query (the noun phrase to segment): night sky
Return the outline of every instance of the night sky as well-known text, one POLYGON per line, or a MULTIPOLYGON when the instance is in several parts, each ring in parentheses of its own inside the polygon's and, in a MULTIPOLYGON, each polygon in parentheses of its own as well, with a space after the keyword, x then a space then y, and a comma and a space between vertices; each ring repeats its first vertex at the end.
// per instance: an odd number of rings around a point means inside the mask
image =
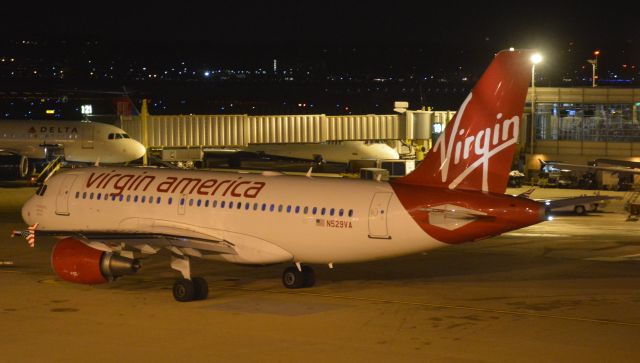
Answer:
POLYGON ((570 41, 592 48, 618 47, 625 44, 639 42, 638 18, 628 6, 616 1, 599 2, 596 7, 586 2, 514 2, 508 5, 484 1, 469 5, 462 2, 348 1, 279 1, 189 2, 181 1, 163 5, 158 1, 153 3, 135 4, 124 2, 83 2, 49 5, 31 3, 2 10, 4 14, 0 27, 3 38, 92 39, 123 41, 186 42, 203 42, 215 44, 284 44, 291 46, 313 43, 318 44, 435 44, 444 43, 469 46, 489 41, 497 47, 507 46, 549 48, 558 47, 570 41))

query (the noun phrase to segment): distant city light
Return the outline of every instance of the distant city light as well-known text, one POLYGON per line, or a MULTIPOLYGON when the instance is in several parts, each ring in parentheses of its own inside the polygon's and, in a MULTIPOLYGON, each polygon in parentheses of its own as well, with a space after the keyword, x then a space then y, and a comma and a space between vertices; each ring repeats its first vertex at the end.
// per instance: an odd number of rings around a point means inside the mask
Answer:
POLYGON ((211 74, 210 71, 205 71, 204 73, 204 77, 210 77, 211 74))

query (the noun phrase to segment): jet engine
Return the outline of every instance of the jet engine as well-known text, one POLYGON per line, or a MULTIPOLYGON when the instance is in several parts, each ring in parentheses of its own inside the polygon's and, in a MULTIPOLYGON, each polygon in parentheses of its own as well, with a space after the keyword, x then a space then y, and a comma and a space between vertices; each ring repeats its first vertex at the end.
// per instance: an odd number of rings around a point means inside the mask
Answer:
POLYGON ((66 238, 61 240, 54 246, 51 260, 52 266, 57 275, 63 279, 74 283, 91 284, 100 284, 124 275, 133 274, 139 270, 140 266, 139 260, 127 258, 116 254, 99 250, 91 247, 78 240, 71 238, 66 238))
POLYGON ((11 180, 22 179, 26 178, 29 173, 30 167, 29 163, 29 159, 25 156, 14 154, 5 154, 0 156, 0 180, 11 180))

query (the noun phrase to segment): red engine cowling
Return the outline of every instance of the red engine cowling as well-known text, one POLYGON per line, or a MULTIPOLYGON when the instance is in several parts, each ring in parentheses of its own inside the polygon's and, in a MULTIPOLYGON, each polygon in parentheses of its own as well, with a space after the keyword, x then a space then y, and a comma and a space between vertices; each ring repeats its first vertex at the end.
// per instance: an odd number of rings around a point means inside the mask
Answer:
POLYGON ((136 273, 140 267, 139 261, 92 248, 80 241, 72 238, 66 238, 61 240, 54 246, 52 254, 52 266, 57 275, 63 279, 72 282, 86 284, 100 284, 123 275, 136 273))

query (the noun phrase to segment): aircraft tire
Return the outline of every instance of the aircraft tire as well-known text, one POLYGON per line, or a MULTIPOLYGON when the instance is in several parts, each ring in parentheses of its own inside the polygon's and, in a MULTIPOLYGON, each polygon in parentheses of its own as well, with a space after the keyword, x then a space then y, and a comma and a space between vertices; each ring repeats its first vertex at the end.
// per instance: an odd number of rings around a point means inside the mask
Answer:
POLYGON ((192 280, 194 287, 195 291, 194 292, 194 300, 205 300, 208 296, 208 284, 206 280, 204 278, 200 277, 193 277, 192 280))
POLYGON ((191 301, 195 299, 195 287, 193 281, 182 278, 175 281, 172 291, 173 291, 173 295, 176 301, 182 302, 186 302, 191 301))
POLYGON ((303 272, 299 271, 296 267, 290 266, 283 271, 282 278, 283 285, 287 288, 292 289, 296 289, 304 287, 305 280, 303 272))
POLYGON ((578 205, 574 207, 574 210, 575 214, 579 215, 583 215, 587 212, 586 211, 585 207, 581 205, 578 205))
POLYGON ((306 265, 302 267, 303 281, 304 279, 303 287, 310 287, 314 286, 315 282, 315 274, 313 268, 306 265))

